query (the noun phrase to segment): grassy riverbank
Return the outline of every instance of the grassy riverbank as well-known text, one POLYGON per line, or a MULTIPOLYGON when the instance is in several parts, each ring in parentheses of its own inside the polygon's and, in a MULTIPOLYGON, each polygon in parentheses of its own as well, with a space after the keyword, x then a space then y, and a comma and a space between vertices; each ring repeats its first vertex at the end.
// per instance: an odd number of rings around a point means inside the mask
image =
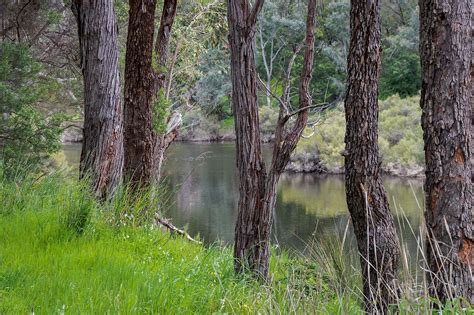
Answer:
MULTIPOLYGON (((173 314, 194 313, 293 313, 356 314, 361 313, 360 275, 356 268, 348 265, 337 242, 316 245, 309 249, 305 258, 295 258, 285 253, 273 254, 271 264, 272 284, 261 285, 251 279, 234 276, 231 249, 217 246, 205 247, 152 227, 140 213, 154 201, 146 196, 131 204, 123 191, 119 192, 115 201, 99 205, 88 193, 84 185, 59 174, 36 179, 26 179, 20 183, 0 181, 0 314, 24 314, 32 312, 38 314, 169 313, 173 314)), ((424 312, 426 298, 400 304, 403 309, 424 312)))
POLYGON ((119 206, 127 208, 121 197, 112 204, 99 205, 89 195, 82 185, 58 175, 34 181, 29 179, 21 184, 1 182, 0 191, 1 208, 0 213, 0 314, 15 314, 32 312, 36 314, 75 313, 136 313, 163 312, 175 314, 225 312, 229 313, 284 312, 360 312, 358 297, 348 293, 338 292, 323 278, 314 263, 296 262, 286 255, 274 255, 271 265, 273 279, 271 285, 261 286, 252 280, 234 276, 231 249, 216 247, 208 248, 165 233, 148 225, 139 227, 135 218, 141 209, 130 209, 135 215, 126 214, 125 209, 115 209, 119 206))

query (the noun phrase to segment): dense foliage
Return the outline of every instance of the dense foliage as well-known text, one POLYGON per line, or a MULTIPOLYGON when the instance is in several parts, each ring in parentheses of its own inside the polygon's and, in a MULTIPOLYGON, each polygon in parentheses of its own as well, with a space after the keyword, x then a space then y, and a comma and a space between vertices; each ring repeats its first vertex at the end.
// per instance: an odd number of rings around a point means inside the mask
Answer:
POLYGON ((405 8, 398 11, 403 12, 407 16, 401 15, 400 20, 396 24, 396 29, 391 31, 387 31, 384 39, 383 62, 383 67, 380 82, 380 97, 384 99, 391 95, 397 94, 403 97, 416 95, 420 91, 421 85, 421 80, 420 59, 418 50, 419 44, 418 33, 419 35, 419 14, 418 9, 414 3, 410 1, 403 1, 405 8))
MULTIPOLYGON (((380 113, 379 116, 379 144, 383 166, 394 164, 402 165, 408 167, 418 167, 424 165, 423 144, 423 140, 420 122, 421 112, 418 96, 410 97, 402 99, 397 94, 379 102, 380 113)), ((345 120, 342 104, 334 110, 326 113, 320 124, 316 126, 314 136, 304 139, 300 142, 297 150, 300 152, 319 152, 320 156, 326 165, 330 167, 342 167, 344 160, 342 153, 344 148, 345 120)))
POLYGON ((3 169, 6 176, 13 176, 18 168, 28 167, 33 171, 42 165, 50 155, 60 148, 60 136, 62 132, 61 124, 66 116, 55 113, 41 106, 46 103, 50 105, 57 101, 51 97, 48 91, 56 89, 55 83, 41 73, 42 67, 30 54, 27 46, 10 43, 0 43, 0 164, 3 164, 3 169))
POLYGON ((63 313, 200 313, 256 313, 291 312, 332 313, 340 310, 360 314, 359 297, 350 293, 357 291, 356 283, 357 277, 348 266, 338 276, 329 258, 321 268, 316 268, 315 262, 292 258, 283 253, 271 261, 273 284, 265 286, 249 278, 234 276, 232 250, 215 246, 208 248, 162 231, 155 227, 137 221, 138 214, 151 205, 141 195, 132 202, 128 202, 122 190, 113 203, 99 204, 89 193, 85 184, 56 175, 52 175, 39 180, 27 179, 19 185, 0 179, 0 195, 3 205, 0 209, 0 313, 11 314, 34 312, 40 314, 63 313))

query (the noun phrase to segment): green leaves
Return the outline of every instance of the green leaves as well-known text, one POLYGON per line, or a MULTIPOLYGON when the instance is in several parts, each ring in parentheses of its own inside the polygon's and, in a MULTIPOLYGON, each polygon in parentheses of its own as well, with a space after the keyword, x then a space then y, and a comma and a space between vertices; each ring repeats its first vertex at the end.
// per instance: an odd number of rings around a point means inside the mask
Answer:
POLYGON ((168 110, 170 106, 170 102, 166 98, 164 94, 164 90, 160 89, 155 100, 153 109, 152 122, 153 129, 157 134, 162 135, 166 133, 167 129, 167 125, 166 123, 168 115, 168 110))
POLYGON ((61 124, 67 118, 64 114, 52 114, 41 110, 39 104, 49 100, 48 90, 54 90, 55 83, 41 76, 41 65, 32 58, 26 46, 12 43, 1 43, 0 49, 0 161, 4 168, 4 176, 11 177, 19 167, 27 166, 33 171, 42 165, 50 155, 60 149, 60 136, 62 132, 61 124))

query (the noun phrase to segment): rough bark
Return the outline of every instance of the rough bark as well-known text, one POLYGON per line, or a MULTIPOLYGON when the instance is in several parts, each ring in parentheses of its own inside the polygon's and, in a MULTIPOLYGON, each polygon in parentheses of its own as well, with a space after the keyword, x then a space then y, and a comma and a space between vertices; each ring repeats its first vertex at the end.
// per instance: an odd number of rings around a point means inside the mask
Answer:
POLYGON ((75 0, 72 4, 72 9, 77 21, 80 47, 81 65, 84 81, 84 114, 83 143, 80 166, 80 177, 90 176, 95 194, 102 198, 113 192, 122 177, 123 155, 123 115, 120 98, 120 85, 118 57, 117 26, 113 3, 111 0, 92 1, 88 0, 75 0))
POLYGON ((444 304, 447 300, 460 297, 474 306, 474 220, 472 210, 472 181, 471 177, 472 157, 472 110, 473 106, 471 69, 472 65, 472 47, 471 26, 472 2, 468 0, 446 0, 432 1, 420 0, 420 47, 422 71, 422 90, 421 94, 422 122, 425 146, 426 174, 425 186, 426 198, 426 209, 425 216, 428 235, 426 244, 430 295, 444 304))
POLYGON ((306 50, 300 84, 300 108, 297 112, 289 113, 287 105, 282 104, 275 133, 277 139, 274 146, 271 166, 267 176, 262 156, 260 136, 257 97, 257 81, 254 56, 255 28, 255 21, 264 1, 257 1, 251 10, 246 0, 230 0, 228 6, 228 15, 230 35, 232 81, 233 87, 232 102, 235 121, 237 152, 237 166, 239 174, 239 194, 238 215, 235 232, 234 254, 235 264, 235 270, 238 274, 248 269, 259 278, 264 280, 268 280, 269 256, 269 246, 272 218, 275 205, 277 183, 306 125, 311 100, 308 90, 311 75, 314 47, 315 0, 309 0, 308 7, 306 50), (298 115, 290 131, 285 128, 291 117, 298 115))
POLYGON ((172 27, 176 13, 177 0, 166 0, 163 7, 159 30, 158 29, 157 39, 155 45, 155 49, 157 69, 155 69, 156 73, 156 83, 155 91, 157 92, 164 87, 166 76, 166 65, 168 57, 168 52, 172 27))
POLYGON ((146 185, 151 182, 153 171, 153 159, 154 137, 152 118, 155 84, 154 75, 152 67, 154 24, 154 19, 156 0, 130 0, 129 5, 129 19, 125 65, 124 106, 124 172, 127 180, 133 183, 139 183, 146 185))
POLYGON ((352 0, 350 16, 351 35, 350 48, 348 58, 348 68, 347 89, 345 99, 346 132, 345 139, 345 179, 347 204, 351 216, 358 245, 363 279, 363 289, 366 311, 370 313, 386 313, 388 308, 389 304, 396 302, 397 294, 394 283, 399 262, 400 251, 394 223, 380 175, 380 161, 377 141, 378 137, 378 82, 380 71, 380 43, 381 35, 380 12, 380 0, 366 1, 360 1, 352 0))
POLYGON ((125 175, 130 182, 145 186, 159 181, 164 152, 176 135, 178 125, 173 122, 174 129, 160 131, 157 125, 157 120, 163 120, 165 117, 156 117, 155 106, 162 106, 157 103, 164 101, 161 95, 166 76, 165 71, 171 29, 176 11, 176 0, 164 0, 162 15, 156 41, 155 49, 153 44, 156 0, 146 0, 142 1, 132 0, 130 2, 125 73, 125 101, 124 105, 125 111, 125 164, 124 169, 125 175))
MULTIPOLYGON (((235 268, 237 273, 243 272, 247 268, 265 277, 268 273, 268 245, 265 239, 269 237, 259 230, 267 223, 261 221, 262 216, 266 174, 261 147, 257 98, 257 81, 255 63, 255 23, 250 21, 251 9, 247 0, 228 0, 228 19, 230 36, 231 60, 232 95, 232 104, 235 121, 237 164, 239 176, 239 191, 238 216, 236 225, 234 250, 235 268)), ((257 0, 254 9, 259 11, 263 4, 263 0, 257 0)))

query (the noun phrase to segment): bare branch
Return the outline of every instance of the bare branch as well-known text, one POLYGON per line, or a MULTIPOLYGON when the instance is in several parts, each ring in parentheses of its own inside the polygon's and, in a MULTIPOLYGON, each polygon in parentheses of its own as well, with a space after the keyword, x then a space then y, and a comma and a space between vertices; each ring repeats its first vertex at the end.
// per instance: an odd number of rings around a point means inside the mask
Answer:
POLYGON ((285 103, 288 103, 290 99, 289 95, 290 93, 291 78, 291 74, 295 59, 303 47, 304 45, 304 41, 302 41, 294 48, 293 55, 290 57, 287 68, 286 75, 283 86, 282 99, 285 103))
POLYGON ((279 104, 284 110, 285 115, 289 113, 288 107, 286 103, 280 98, 271 91, 266 85, 257 73, 257 77, 259 85, 260 90, 263 90, 267 92, 274 98, 278 101, 279 104))
POLYGON ((28 5, 33 1, 31 0, 30 0, 26 2, 19 11, 16 16, 16 25, 17 35, 17 39, 19 43, 21 42, 20 25, 20 17, 23 12, 28 5))
POLYGON ((68 124, 70 125, 67 125, 61 128, 62 131, 64 131, 70 128, 76 128, 81 130, 85 129, 83 127, 76 125, 72 124, 68 124))
POLYGON ((311 109, 318 108, 322 111, 330 107, 332 105, 329 103, 323 103, 319 104, 314 104, 303 107, 296 110, 292 112, 287 115, 289 119, 292 116, 296 115, 304 111, 310 110, 311 109))
MULTIPOLYGON (((32 38, 33 39, 29 40, 28 45, 30 47, 34 45, 39 38, 44 32, 51 24, 51 22, 49 19, 32 38)), ((63 6, 62 6, 58 13, 62 14, 65 10, 69 8, 69 6, 65 5, 63 6)))
POLYGON ((281 45, 277 50, 273 56, 271 56, 271 62, 272 62, 276 59, 278 55, 281 51, 282 49, 286 47, 286 44, 285 43, 281 45))

